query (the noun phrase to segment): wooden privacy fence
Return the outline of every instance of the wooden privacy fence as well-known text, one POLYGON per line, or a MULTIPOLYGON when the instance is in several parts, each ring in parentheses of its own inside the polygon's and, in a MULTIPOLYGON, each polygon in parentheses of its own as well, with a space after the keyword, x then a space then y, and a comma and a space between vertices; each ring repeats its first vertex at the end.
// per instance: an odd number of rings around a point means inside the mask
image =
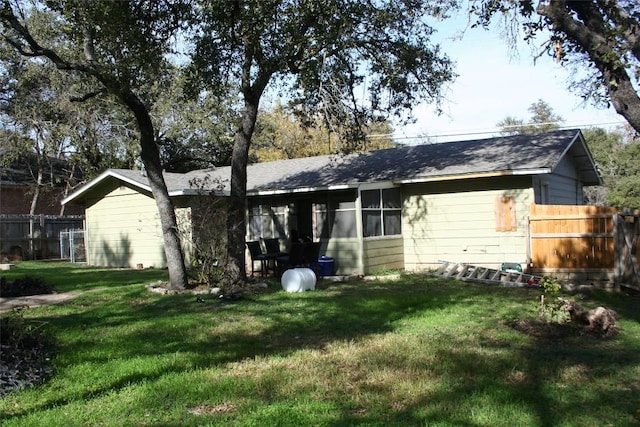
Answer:
POLYGON ((640 269, 638 268, 640 257, 638 242, 640 234, 640 210, 618 209, 612 207, 555 205, 531 205, 529 228, 531 271, 536 274, 564 273, 586 279, 613 280, 617 283, 640 289, 640 269))

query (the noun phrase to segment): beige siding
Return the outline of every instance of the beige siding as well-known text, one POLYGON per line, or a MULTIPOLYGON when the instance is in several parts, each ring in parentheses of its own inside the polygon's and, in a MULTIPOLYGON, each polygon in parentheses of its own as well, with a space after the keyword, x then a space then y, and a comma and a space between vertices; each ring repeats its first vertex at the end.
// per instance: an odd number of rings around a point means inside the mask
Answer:
POLYGON ((359 239, 352 239, 343 238, 339 239, 323 240, 320 255, 323 255, 334 258, 335 266, 335 273, 339 275, 358 274, 362 274, 362 269, 360 247, 359 239))
POLYGON ((442 260, 498 267, 503 262, 519 262, 524 266, 527 260, 527 221, 530 204, 533 200, 533 192, 527 188, 504 190, 493 189, 456 192, 451 189, 441 188, 433 195, 434 188, 426 185, 406 187, 403 220, 405 269, 410 270, 417 270, 433 268, 442 260), (498 231, 496 225, 496 199, 501 197, 513 197, 515 202, 516 227, 514 231, 498 231))
POLYGON ((86 209, 87 239, 87 260, 90 265, 116 267, 136 267, 139 263, 144 267, 151 267, 162 268, 166 266, 163 241, 158 211, 153 198, 125 186, 121 186, 105 195, 86 209))
POLYGON ((374 274, 384 270, 395 269, 404 269, 404 247, 402 237, 388 237, 384 238, 364 239, 364 254, 363 258, 364 262, 364 274, 374 274))

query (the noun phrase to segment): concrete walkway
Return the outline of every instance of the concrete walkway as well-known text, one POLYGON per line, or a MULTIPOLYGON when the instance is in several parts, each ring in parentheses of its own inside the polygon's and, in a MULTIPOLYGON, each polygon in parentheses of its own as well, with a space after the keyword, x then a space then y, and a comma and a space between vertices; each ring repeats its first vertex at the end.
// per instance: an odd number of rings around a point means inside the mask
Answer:
POLYGON ((81 292, 68 292, 66 293, 44 294, 40 295, 16 297, 0 297, 0 313, 6 312, 18 307, 22 307, 33 308, 45 305, 61 303, 81 295, 81 292))

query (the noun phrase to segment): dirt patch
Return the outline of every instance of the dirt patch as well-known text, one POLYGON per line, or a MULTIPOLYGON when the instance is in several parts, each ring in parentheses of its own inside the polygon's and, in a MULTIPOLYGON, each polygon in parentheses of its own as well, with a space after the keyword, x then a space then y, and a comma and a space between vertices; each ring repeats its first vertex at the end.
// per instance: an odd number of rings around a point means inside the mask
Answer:
POLYGON ((539 339, 550 340, 560 340, 578 336, 581 337, 601 339, 604 338, 610 338, 616 335, 618 331, 615 327, 604 333, 600 330, 570 323, 560 323, 548 322, 538 319, 515 319, 505 322, 506 325, 522 333, 539 339))
POLYGON ((41 384, 49 378, 53 372, 51 361, 54 355, 55 341, 45 330, 46 323, 33 320, 23 319, 21 311, 15 311, 8 315, 0 318, 0 328, 2 332, 0 336, 0 397, 16 390, 41 384))

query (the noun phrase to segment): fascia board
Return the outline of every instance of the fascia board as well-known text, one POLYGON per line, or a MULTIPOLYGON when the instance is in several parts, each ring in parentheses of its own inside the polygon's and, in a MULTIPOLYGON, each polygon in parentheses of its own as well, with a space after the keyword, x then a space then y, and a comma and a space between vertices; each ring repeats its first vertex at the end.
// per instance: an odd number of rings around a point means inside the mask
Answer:
POLYGON ((70 202, 84 194, 108 178, 112 177, 117 179, 128 183, 134 186, 147 191, 152 191, 148 185, 141 184, 139 181, 133 180, 125 176, 118 173, 117 171, 109 169, 104 172, 95 178, 75 192, 63 199, 60 203, 63 205, 70 202))

